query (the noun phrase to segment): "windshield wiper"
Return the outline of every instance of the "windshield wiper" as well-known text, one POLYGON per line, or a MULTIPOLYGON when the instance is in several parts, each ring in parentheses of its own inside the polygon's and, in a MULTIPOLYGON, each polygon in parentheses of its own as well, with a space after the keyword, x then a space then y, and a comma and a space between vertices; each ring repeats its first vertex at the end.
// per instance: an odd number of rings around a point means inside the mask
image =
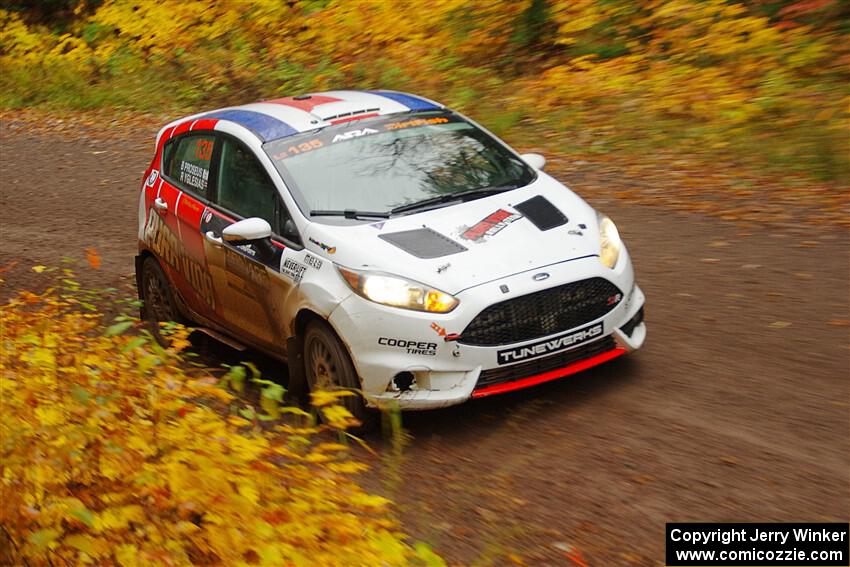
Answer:
POLYGON ((447 194, 399 206, 390 210, 390 214, 394 214, 419 210, 430 208, 430 207, 460 201, 464 202, 508 191, 518 187, 515 185, 505 185, 507 186, 474 189, 457 193, 447 194))
POLYGON ((310 216, 340 216, 349 219, 382 218, 390 218, 390 212, 379 212, 359 211, 352 209, 346 209, 344 210, 310 210, 310 216))

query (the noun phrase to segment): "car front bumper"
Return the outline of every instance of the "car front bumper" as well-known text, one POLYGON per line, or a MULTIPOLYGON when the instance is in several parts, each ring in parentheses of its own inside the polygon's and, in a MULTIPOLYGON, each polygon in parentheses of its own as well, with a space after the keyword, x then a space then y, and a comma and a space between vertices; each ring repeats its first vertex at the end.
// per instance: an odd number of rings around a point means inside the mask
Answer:
POLYGON ((435 314, 404 310, 380 305, 353 294, 346 299, 332 312, 329 320, 348 347, 369 405, 397 404, 399 408, 413 410, 437 408, 461 403, 469 399, 496 394, 531 386, 581 371, 640 348, 645 340, 646 326, 642 319, 645 296, 636 284, 628 253, 624 250, 614 271, 604 268, 595 255, 521 273, 459 292, 460 305, 449 314, 435 314), (585 322, 572 329, 562 329, 548 336, 497 346, 474 346, 455 339, 481 311, 492 304, 570 283, 598 277, 606 279, 622 290, 623 299, 602 317, 585 322), (510 356, 528 356, 529 360, 506 360, 506 351, 511 351, 510 356), (543 272, 548 275, 544 282, 536 281, 532 276, 543 272), (408 373, 403 380, 395 380, 401 373, 408 373), (410 389, 403 386, 412 377, 410 389))

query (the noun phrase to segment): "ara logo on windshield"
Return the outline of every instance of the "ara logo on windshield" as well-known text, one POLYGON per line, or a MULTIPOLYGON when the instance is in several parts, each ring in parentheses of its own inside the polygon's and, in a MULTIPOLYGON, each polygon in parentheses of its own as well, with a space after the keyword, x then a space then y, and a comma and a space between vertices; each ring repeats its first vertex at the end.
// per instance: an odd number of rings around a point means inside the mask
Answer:
POLYGON ((378 131, 370 128, 364 128, 362 129, 357 129, 348 131, 337 135, 333 138, 332 143, 335 143, 339 141, 348 140, 357 137, 378 133, 378 131))

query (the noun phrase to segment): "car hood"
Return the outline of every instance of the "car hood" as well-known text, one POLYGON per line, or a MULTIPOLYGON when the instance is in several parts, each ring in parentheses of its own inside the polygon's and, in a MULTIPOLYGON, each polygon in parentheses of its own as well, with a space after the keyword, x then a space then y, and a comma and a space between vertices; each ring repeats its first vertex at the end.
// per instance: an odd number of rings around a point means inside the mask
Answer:
POLYGON ((596 213, 587 203, 552 177, 540 172, 536 180, 525 187, 484 198, 372 223, 344 226, 312 223, 307 232, 306 247, 338 264, 349 268, 381 271, 403 276, 454 294, 469 288, 521 272, 577 258, 600 254, 596 213), (535 199, 536 211, 527 211, 522 203, 541 196, 566 218, 566 222, 541 199, 535 199), (561 225, 548 228, 544 221, 553 220, 561 225))

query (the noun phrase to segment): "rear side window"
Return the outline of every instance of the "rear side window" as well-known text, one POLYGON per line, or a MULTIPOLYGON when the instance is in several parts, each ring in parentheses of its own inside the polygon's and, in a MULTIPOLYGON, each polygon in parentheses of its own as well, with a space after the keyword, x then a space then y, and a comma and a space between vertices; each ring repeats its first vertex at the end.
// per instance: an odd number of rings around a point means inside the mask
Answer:
POLYGON ((215 140, 214 135, 189 135, 170 143, 165 149, 166 161, 166 176, 191 192, 195 193, 204 198, 209 198, 209 179, 215 140))
POLYGON ((219 205, 238 214, 244 218, 259 217, 269 222, 272 227, 276 229, 276 218, 277 190, 260 163, 250 150, 231 139, 225 138, 222 143, 217 200, 219 205))

